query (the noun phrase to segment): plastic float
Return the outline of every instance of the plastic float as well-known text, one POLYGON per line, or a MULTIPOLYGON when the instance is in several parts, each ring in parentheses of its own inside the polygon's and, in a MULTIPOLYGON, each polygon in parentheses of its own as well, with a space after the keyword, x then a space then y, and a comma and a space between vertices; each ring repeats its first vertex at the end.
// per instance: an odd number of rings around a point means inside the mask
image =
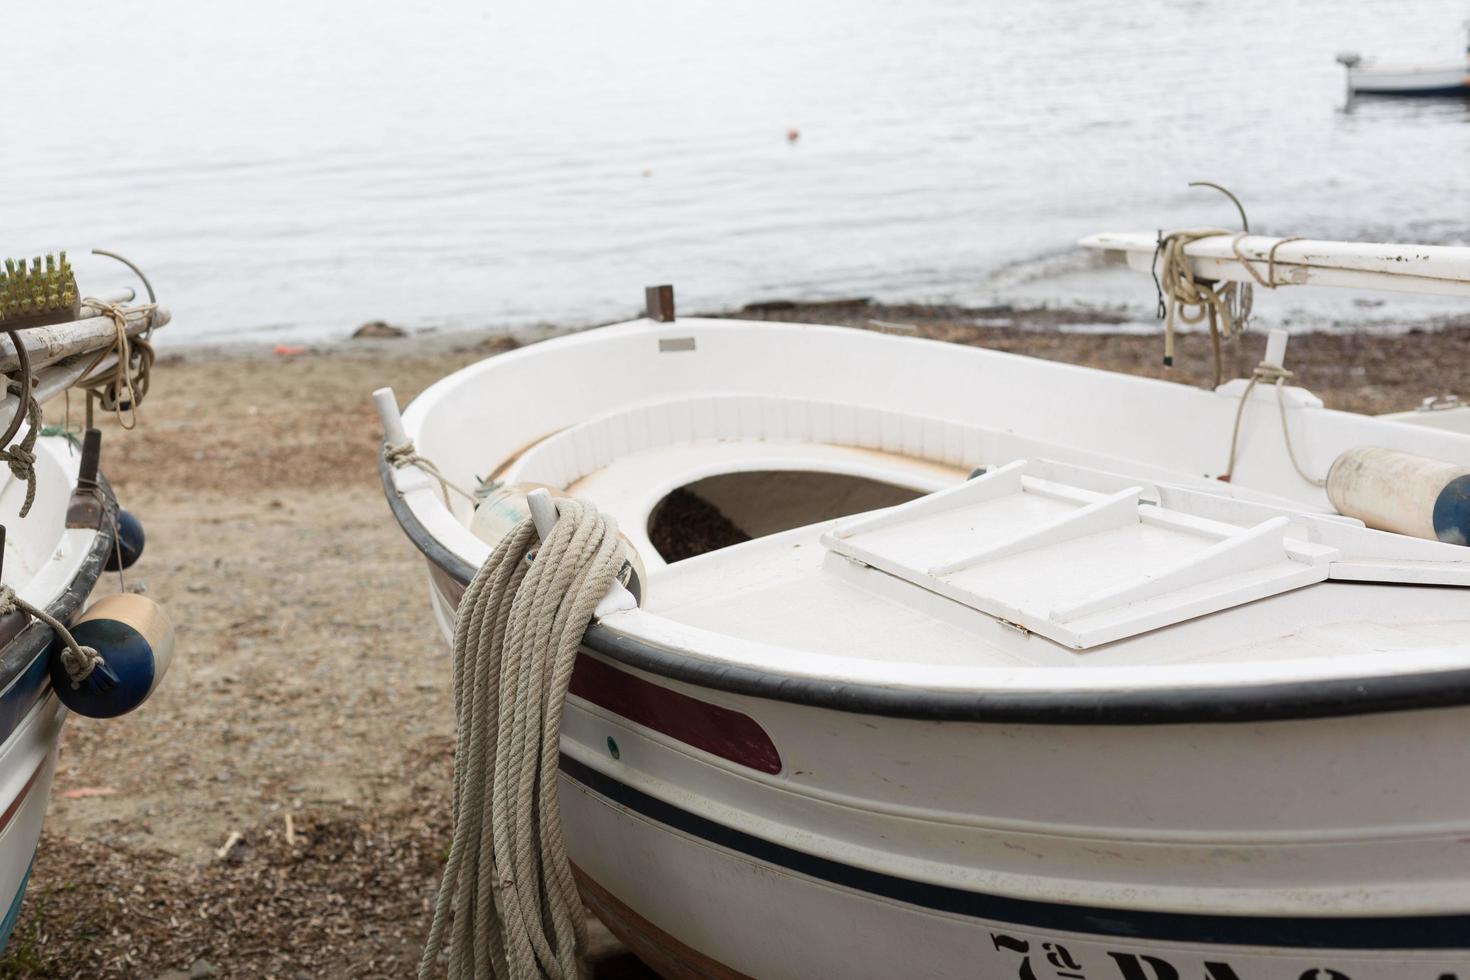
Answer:
POLYGON ((89 425, 95 410, 118 412, 131 421, 146 393, 152 331, 168 323, 170 315, 153 301, 136 303, 132 288, 98 299, 81 295, 64 253, 19 263, 8 261, 0 275, 0 370, 8 383, 0 409, 0 456, 8 465, 0 477, 0 748, 0 946, 15 925, 46 808, 61 728, 68 711, 108 718, 134 709, 154 690, 167 667, 173 647, 173 630, 159 605, 139 594, 113 595, 83 609, 104 570, 126 568, 142 549, 142 525, 119 508, 109 484, 99 471, 101 432, 89 425), (73 387, 85 393, 88 424, 80 443, 71 432, 40 426, 39 405, 73 387))
MULTIPOLYGON (((1284 334, 1254 376, 1203 389, 980 349, 838 327, 674 317, 672 295, 650 289, 650 318, 565 336, 477 362, 429 387, 400 416, 389 391, 377 395, 388 440, 380 471, 391 512, 428 562, 431 604, 448 639, 466 583, 530 507, 518 490, 546 486, 611 514, 646 568, 639 601, 606 602, 582 638, 560 728, 560 811, 567 851, 583 900, 664 977, 1309 980, 1328 978, 1434 980, 1470 974, 1470 761, 1470 550, 1450 531, 1470 459, 1470 434, 1331 410, 1291 380, 1284 334), (653 543, 699 535, 704 553, 669 562, 653 543)), ((1273 285, 1356 285, 1470 296, 1470 249, 1223 237, 1181 238, 1174 271, 1205 291, 1266 276, 1273 285)), ((1085 242, 1158 273, 1159 239, 1153 235, 1101 235, 1085 242)))

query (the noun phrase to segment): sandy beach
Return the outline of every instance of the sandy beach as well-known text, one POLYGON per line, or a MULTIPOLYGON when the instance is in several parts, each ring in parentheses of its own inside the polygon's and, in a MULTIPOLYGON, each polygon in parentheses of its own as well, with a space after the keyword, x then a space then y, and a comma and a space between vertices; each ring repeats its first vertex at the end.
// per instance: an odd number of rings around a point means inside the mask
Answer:
MULTIPOLYGON (((380 432, 368 396, 375 387, 392 385, 403 401, 451 370, 527 339, 498 333, 345 342, 288 356, 258 351, 198 350, 162 356, 138 430, 124 433, 106 419, 102 464, 123 504, 143 519, 149 537, 145 554, 125 579, 164 604, 178 625, 178 651, 170 675, 143 711, 108 724, 73 717, 67 724, 47 825, 19 924, 0 962, 0 977, 404 977, 413 974, 449 836, 448 807, 453 741, 447 653, 424 600, 423 564, 387 513, 375 468, 380 432)), ((1045 330, 1069 322, 1065 312, 848 305, 773 308, 745 315, 914 331, 919 335, 1198 384, 1210 377, 1208 339, 1185 335, 1172 373, 1161 366, 1158 336, 1045 330)), ((1400 334, 1312 333, 1292 338, 1287 366, 1330 407, 1375 413, 1413 408, 1424 397, 1466 388, 1470 323, 1400 334)), ((1250 335, 1225 348, 1227 374, 1247 374, 1263 352, 1264 336, 1250 335)), ((641 975, 624 961, 604 975, 641 975)), ((119 587, 110 575, 99 594, 119 587)))

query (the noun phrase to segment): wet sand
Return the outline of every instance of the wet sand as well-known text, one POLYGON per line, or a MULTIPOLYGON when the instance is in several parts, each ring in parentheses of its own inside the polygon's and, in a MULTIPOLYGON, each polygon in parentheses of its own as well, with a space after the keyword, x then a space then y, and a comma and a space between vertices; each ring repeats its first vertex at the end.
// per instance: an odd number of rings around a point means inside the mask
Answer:
MULTIPOLYGON (((505 337, 433 336, 345 343, 285 358, 261 352, 198 351, 163 356, 138 430, 124 434, 106 420, 103 462, 123 504, 140 516, 149 534, 145 555, 126 577, 164 604, 179 625, 177 661, 152 701, 133 716, 107 723, 73 718, 66 726, 47 827, 19 924, 0 962, 0 977, 406 977, 414 971, 447 841, 453 729, 446 652, 425 601, 422 561, 392 523, 375 469, 380 432, 367 395, 387 383, 405 400, 442 375, 516 342, 505 337)), ((757 315, 820 322, 910 324, 920 335, 1195 383, 1208 379, 1210 358, 1204 337, 1183 337, 1173 374, 1162 369, 1158 336, 1059 333, 1048 329, 1071 313, 850 305, 772 310, 757 315)), ((1310 334, 1293 338, 1287 364, 1331 407, 1376 412, 1412 408, 1425 396, 1466 388, 1470 325, 1446 324, 1443 329, 1402 335, 1310 334)), ((1265 339, 1251 335, 1227 349, 1226 367, 1248 370, 1259 358, 1265 339)))

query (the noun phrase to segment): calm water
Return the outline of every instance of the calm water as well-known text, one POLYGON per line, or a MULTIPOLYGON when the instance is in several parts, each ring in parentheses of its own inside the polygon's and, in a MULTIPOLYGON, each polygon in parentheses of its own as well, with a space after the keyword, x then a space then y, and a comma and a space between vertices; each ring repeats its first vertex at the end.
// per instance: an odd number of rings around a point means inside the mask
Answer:
MULTIPOLYGON (((1366 103, 1344 113, 1339 48, 1450 63, 1461 57, 1463 0, 1036 3, 918 0, 906 4, 805 0, 385 4, 267 0, 225 5, 174 0, 11 4, 0 49, 5 92, 0 252, 111 246, 145 265, 176 315, 173 341, 338 336, 370 317, 416 326, 588 322, 637 312, 645 283, 676 282, 682 309, 719 307, 761 298, 847 295, 975 301, 1122 295, 1066 253, 1075 238, 1094 231, 1233 221, 1228 205, 1185 181, 1213 178, 1244 196, 1257 229, 1295 235, 1470 242, 1470 110, 1464 102, 1366 103)), ((1126 294, 1145 307, 1144 282, 1126 279, 1126 294)), ((80 263, 85 287, 104 267, 80 263)))

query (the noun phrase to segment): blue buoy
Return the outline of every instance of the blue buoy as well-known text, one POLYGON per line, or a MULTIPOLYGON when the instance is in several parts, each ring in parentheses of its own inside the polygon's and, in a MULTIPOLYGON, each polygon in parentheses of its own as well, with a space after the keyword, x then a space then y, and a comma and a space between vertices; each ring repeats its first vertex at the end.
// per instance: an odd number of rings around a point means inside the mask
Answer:
POLYGON ((129 568, 136 562, 143 552, 145 543, 145 534, 141 522, 127 510, 118 508, 116 522, 118 541, 113 551, 109 553, 105 566, 106 571, 116 571, 129 568))
POLYGON ((56 694, 68 709, 91 718, 115 718, 140 706, 156 688, 171 660, 174 637, 173 626, 159 604, 139 594, 120 594, 106 597, 90 607, 70 629, 77 644, 95 649, 105 663, 95 665, 90 675, 78 683, 73 681, 63 662, 64 641, 56 637, 48 653, 50 678, 56 694))

